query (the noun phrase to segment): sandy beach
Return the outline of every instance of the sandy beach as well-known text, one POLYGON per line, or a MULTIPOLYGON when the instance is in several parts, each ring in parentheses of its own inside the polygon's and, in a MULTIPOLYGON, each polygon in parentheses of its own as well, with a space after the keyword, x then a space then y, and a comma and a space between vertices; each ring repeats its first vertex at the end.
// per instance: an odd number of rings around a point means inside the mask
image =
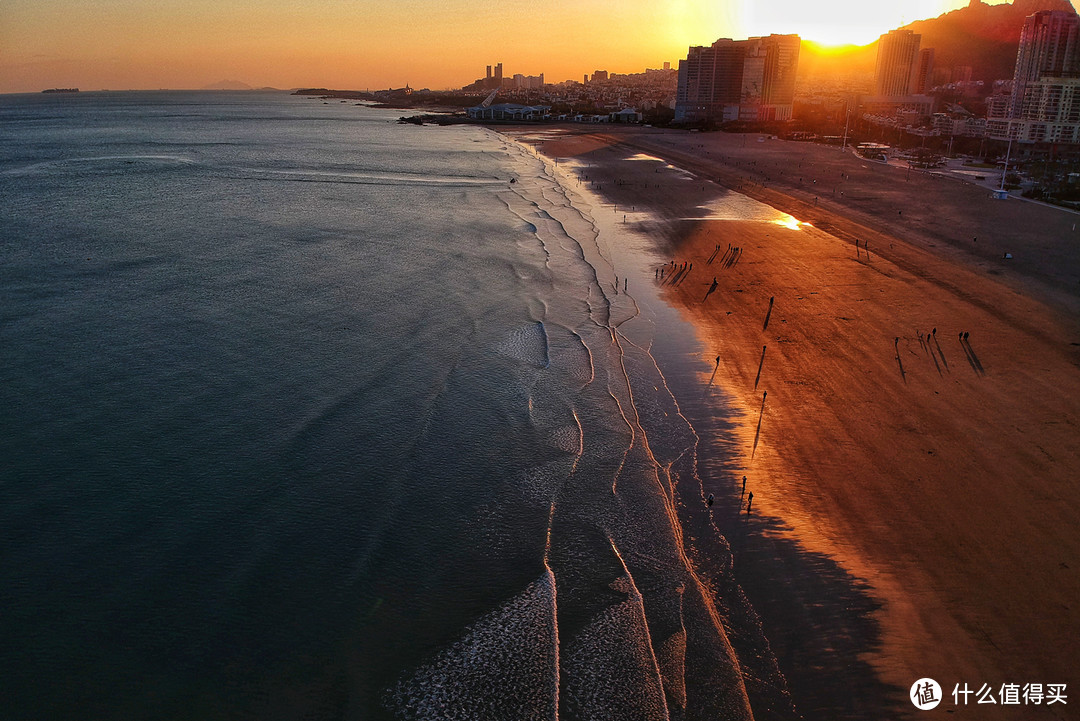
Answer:
POLYGON ((1075 717, 1080 664, 1080 535, 1076 527, 1080 504, 1080 255, 1079 214, 1015 199, 991 200, 985 188, 866 161, 840 149, 741 135, 626 129, 573 128, 524 138, 550 157, 572 159, 627 226, 656 240, 660 261, 645 272, 694 325, 707 350, 701 360, 708 395, 688 409, 703 433, 704 490, 717 496, 711 518, 730 542, 736 559, 733 573, 759 615, 799 714, 808 719, 915 717, 919 713, 906 698, 913 681, 931 676, 945 689, 941 712, 972 719, 1062 719, 1075 717), (1011 706, 953 702, 952 689, 991 687, 996 698, 1002 684, 1068 684, 1069 705, 1011 706), (746 204, 730 188, 776 209, 746 221, 746 204), (755 497, 747 515, 741 477, 755 497))

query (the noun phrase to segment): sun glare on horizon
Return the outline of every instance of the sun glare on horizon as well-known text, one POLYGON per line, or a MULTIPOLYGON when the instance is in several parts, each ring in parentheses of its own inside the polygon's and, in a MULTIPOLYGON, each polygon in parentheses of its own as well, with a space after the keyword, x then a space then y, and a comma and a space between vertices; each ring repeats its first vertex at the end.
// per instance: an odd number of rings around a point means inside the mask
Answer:
POLYGON ((0 92, 32 92, 47 87, 81 87, 85 89, 197 88, 231 77, 253 86, 371 88, 405 86, 438 89, 460 88, 481 76, 487 64, 502 62, 510 73, 545 74, 549 83, 580 78, 597 69, 629 74, 669 63, 675 68, 691 46, 710 45, 718 39, 793 33, 824 48, 868 44, 890 29, 967 5, 971 0, 909 0, 901 4, 880 4, 858 0, 746 0, 724 3, 702 0, 626 0, 616 12, 599 0, 556 0, 529 10, 530 43, 506 30, 525 19, 520 8, 468 0, 407 0, 391 5, 365 1, 313 0, 301 10, 290 0, 267 0, 253 13, 244 0, 178 0, 164 4, 120 2, 103 13, 85 0, 10 0, 0 32, 0 92))

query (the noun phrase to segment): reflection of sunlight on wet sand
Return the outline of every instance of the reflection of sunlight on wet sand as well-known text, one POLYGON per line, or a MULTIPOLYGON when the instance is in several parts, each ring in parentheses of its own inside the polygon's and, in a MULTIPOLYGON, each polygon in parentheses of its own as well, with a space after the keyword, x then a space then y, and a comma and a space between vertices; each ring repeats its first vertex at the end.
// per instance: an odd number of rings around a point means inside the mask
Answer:
POLYGON ((813 227, 811 223, 797 220, 795 217, 785 214, 781 214, 772 218, 747 218, 743 216, 727 215, 714 215, 716 214, 702 217, 685 217, 681 220, 692 221, 707 221, 766 222, 793 230, 799 230, 805 227, 813 227))
POLYGON ((663 163, 667 166, 667 162, 660 158, 655 156, 642 153, 638 153, 625 159, 627 160, 646 161, 655 161, 663 163))
POLYGON ((813 226, 809 223, 800 221, 793 216, 786 214, 782 214, 783 217, 770 221, 774 224, 779 225, 794 230, 798 230, 805 226, 813 226))
POLYGON ((726 220, 774 223, 792 228, 803 225, 789 214, 737 192, 725 191, 718 197, 697 207, 704 213, 698 218, 687 218, 699 220, 726 220))

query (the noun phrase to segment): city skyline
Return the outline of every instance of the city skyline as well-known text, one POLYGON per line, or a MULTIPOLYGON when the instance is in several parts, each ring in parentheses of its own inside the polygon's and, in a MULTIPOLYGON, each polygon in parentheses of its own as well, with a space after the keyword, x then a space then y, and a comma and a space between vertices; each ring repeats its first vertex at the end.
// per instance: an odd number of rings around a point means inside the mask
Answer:
POLYGON ((624 74, 679 61, 690 46, 709 44, 719 37, 741 38, 791 32, 819 44, 867 44, 894 27, 963 7, 969 0, 919 0, 897 8, 844 0, 834 0, 826 13, 820 6, 794 1, 715 3, 682 1, 660 5, 635 0, 620 5, 617 14, 594 0, 523 8, 481 4, 467 0, 411 0, 390 6, 365 3, 350 5, 330 0, 300 6, 276 0, 254 7, 238 1, 177 0, 153 5, 124 0, 91 3, 86 0, 13 0, 5 9, 0 35, 0 93, 35 92, 48 87, 79 87, 85 90, 114 89, 200 88, 226 79, 281 88, 320 86, 359 89, 405 86, 443 89, 461 87, 482 75, 486 58, 500 57, 510 74, 545 75, 549 83, 576 78, 599 67, 624 74))

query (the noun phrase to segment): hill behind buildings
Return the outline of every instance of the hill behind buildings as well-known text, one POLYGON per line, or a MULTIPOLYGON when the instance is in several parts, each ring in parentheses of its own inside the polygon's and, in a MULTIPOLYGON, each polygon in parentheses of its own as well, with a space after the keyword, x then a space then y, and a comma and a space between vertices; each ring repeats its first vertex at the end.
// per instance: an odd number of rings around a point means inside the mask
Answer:
MULTIPOLYGON (((971 67, 970 80, 990 81, 1012 78, 1022 26, 1026 17, 1041 10, 1076 11, 1069 0, 1015 0, 1010 4, 988 5, 978 0, 973 0, 969 5, 934 18, 913 22, 903 27, 921 35, 921 47, 935 49, 934 66, 940 70, 949 69, 948 80, 967 79, 966 67, 971 67)), ((876 41, 864 46, 851 46, 839 52, 835 49, 823 49, 811 43, 804 42, 800 54, 800 74, 803 78, 838 77, 854 74, 873 73, 877 47, 876 41)))

